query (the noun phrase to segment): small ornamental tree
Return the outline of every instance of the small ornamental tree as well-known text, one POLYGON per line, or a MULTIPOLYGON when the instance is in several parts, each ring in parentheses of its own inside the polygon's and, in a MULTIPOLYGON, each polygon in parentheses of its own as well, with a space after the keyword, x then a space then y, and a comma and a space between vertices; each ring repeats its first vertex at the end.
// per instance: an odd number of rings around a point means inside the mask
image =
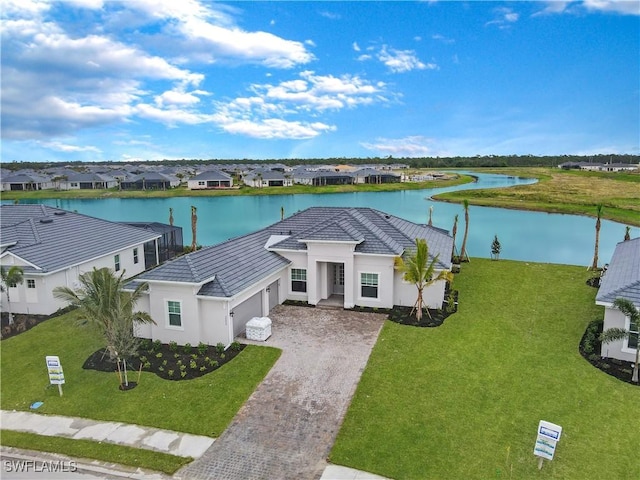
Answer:
POLYGON ((498 239, 497 235, 495 235, 493 241, 491 245, 491 251, 492 259, 497 260, 499 260, 499 258, 501 250, 501 245, 498 239))
POLYGON ((1 280, 0 287, 0 291, 6 292, 8 308, 8 316, 9 324, 13 324, 13 316, 11 308, 10 295, 9 291, 12 286, 23 283, 24 273, 23 269, 19 266, 14 265, 7 269, 4 267, 0 267, 1 280))
MULTIPOLYGON (((440 280, 448 281, 452 281, 453 277, 452 273, 445 270, 440 270, 436 275, 436 265, 438 261, 438 254, 430 260, 428 252, 428 246, 425 239, 415 239, 416 249, 410 253, 405 253, 404 257, 396 257, 395 262, 395 269, 402 273, 404 281, 415 284, 417 291, 417 298, 411 313, 412 316, 415 311, 418 322, 422 319, 424 301, 423 294, 424 289, 440 280)), ((428 309, 426 313, 430 316, 428 309)))

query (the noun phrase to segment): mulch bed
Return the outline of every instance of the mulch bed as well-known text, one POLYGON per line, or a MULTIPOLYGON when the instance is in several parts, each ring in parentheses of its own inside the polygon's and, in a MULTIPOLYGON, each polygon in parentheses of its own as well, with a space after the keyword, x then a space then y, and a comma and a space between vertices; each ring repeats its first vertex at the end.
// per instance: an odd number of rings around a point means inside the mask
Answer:
MULTIPOLYGON (((243 344, 235 343, 225 351, 214 346, 188 347, 167 344, 144 342, 136 357, 127 362, 127 370, 129 374, 129 379, 136 378, 132 373, 137 373, 142 365, 142 371, 152 372, 164 379, 171 380, 187 380, 200 377, 217 369, 237 356, 245 348, 243 344)), ((116 362, 111 360, 103 348, 90 355, 83 365, 83 369, 88 369, 106 372, 114 372, 118 370, 116 362)))
POLYGON ((633 363, 612 358, 601 357, 601 344, 599 337, 603 330, 603 320, 595 320, 589 324, 579 344, 579 352, 590 364, 607 374, 613 376, 619 380, 632 385, 639 386, 639 384, 631 381, 633 369, 633 363))

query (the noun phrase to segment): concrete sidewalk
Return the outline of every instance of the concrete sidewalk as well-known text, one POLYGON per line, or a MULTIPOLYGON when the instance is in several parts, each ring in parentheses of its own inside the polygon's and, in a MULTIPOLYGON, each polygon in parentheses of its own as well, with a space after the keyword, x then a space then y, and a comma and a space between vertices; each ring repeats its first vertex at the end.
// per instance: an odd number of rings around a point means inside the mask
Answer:
POLYGON ((183 457, 199 458, 214 442, 214 438, 183 433, 149 427, 113 422, 104 422, 75 417, 67 417, 55 415, 45 415, 21 411, 9 411, 1 410, 0 415, 0 427, 4 429, 32 433, 47 436, 56 436, 110 443, 142 449, 151 450, 183 457))

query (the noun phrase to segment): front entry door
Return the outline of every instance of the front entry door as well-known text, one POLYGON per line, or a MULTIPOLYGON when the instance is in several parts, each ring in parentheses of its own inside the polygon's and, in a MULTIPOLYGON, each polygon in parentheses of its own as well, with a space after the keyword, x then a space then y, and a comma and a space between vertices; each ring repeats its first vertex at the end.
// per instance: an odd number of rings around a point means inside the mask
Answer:
POLYGON ((333 285, 333 289, 332 293, 342 295, 344 294, 344 264, 333 264, 334 278, 333 285))

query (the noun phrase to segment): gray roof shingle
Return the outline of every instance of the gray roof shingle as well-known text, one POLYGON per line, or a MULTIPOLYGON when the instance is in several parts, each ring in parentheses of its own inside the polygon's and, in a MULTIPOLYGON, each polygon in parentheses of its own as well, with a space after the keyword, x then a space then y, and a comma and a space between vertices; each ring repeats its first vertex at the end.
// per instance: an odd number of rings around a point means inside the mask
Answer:
POLYGON ((175 259, 141 275, 136 279, 144 281, 170 281, 186 283, 201 284, 199 295, 219 297, 230 297, 239 293, 258 281, 286 267, 291 262, 271 249, 294 250, 306 250, 306 245, 299 240, 321 240, 357 242, 356 252, 391 255, 400 255, 415 245, 415 238, 425 238, 429 244, 431 256, 439 255, 438 268, 450 268, 453 238, 442 230, 417 224, 368 208, 312 207, 256 232, 229 240, 175 259), (288 237, 266 249, 265 245, 270 238, 281 235, 288 237))
POLYGON ((618 243, 616 247, 608 268, 602 280, 600 287, 596 296, 596 302, 613 303, 616 298, 625 298, 633 302, 636 308, 640 308, 640 238, 630 240, 618 243))
POLYGON ((17 242, 8 248, 8 251, 40 268, 42 273, 49 273, 105 255, 139 243, 143 243, 159 237, 160 235, 142 229, 38 204, 34 205, 2 205, 0 212, 1 232, 2 238, 0 242, 4 245, 17 242))

